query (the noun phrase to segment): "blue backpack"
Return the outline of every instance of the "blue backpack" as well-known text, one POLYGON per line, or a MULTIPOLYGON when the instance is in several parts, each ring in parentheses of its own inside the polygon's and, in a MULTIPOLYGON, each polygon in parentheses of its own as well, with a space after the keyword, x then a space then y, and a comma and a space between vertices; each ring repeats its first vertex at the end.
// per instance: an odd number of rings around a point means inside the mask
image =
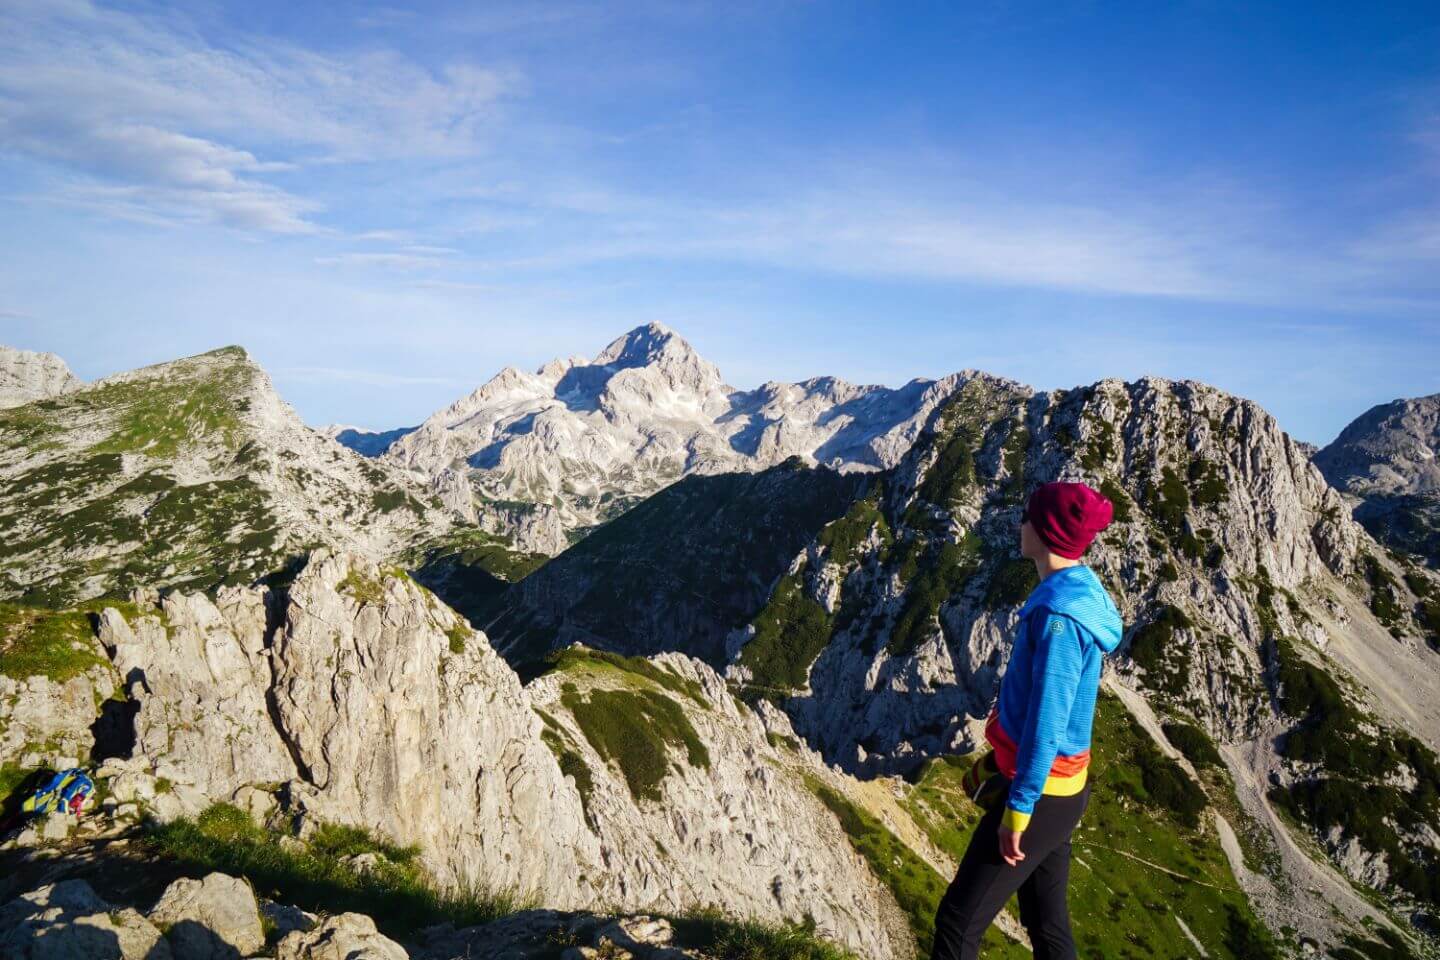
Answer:
POLYGON ((37 788, 34 793, 23 802, 21 809, 22 815, 33 816, 54 812, 62 812, 78 817, 93 795, 95 787, 94 782, 84 770, 79 768, 71 768, 59 772, 37 788))

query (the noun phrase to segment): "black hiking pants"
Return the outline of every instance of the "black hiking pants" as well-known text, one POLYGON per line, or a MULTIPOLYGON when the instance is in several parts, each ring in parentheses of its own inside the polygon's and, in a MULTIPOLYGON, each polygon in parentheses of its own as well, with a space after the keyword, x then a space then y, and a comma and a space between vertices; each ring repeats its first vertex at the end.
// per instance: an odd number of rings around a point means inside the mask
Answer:
POLYGON ((984 933, 1012 894, 1017 894, 1021 921, 1031 937, 1035 960, 1074 960, 1077 956, 1069 921, 1067 893, 1072 834, 1088 802, 1092 784, 1088 783, 1074 796, 1043 795, 1037 800, 1026 830, 1021 834, 1020 847, 1026 857, 1013 867, 1001 859, 997 833, 1004 802, 983 814, 956 873, 937 910, 932 960, 977 960, 984 933))

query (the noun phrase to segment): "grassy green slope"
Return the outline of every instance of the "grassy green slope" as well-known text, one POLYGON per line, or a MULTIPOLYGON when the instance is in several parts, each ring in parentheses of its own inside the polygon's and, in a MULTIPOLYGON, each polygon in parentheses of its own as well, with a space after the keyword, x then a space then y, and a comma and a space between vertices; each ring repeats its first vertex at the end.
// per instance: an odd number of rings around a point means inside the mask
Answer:
POLYGON ((759 473, 686 477, 602 527, 507 590, 479 620, 497 646, 514 664, 544 656, 561 634, 621 653, 642 654, 677 648, 717 665, 724 663, 724 635, 752 619, 797 552, 831 520, 841 516, 867 483, 866 478, 789 462, 759 473))
POLYGON ((0 412, 0 597, 59 607, 103 595, 122 596, 137 587, 208 589, 223 584, 245 583, 278 571, 300 552, 325 541, 334 532, 422 528, 432 508, 380 467, 347 454, 333 456, 327 443, 274 413, 280 407, 263 372, 237 346, 130 372, 66 394, 0 412))

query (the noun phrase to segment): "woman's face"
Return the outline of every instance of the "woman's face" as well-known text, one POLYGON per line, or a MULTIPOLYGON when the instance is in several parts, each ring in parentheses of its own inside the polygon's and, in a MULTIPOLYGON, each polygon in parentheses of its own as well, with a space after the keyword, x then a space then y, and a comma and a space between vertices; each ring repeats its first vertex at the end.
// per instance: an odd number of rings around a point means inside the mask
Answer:
POLYGON ((1033 528, 1027 519, 1020 524, 1020 552, 1022 557, 1029 559, 1035 559, 1037 551, 1043 546, 1033 528))

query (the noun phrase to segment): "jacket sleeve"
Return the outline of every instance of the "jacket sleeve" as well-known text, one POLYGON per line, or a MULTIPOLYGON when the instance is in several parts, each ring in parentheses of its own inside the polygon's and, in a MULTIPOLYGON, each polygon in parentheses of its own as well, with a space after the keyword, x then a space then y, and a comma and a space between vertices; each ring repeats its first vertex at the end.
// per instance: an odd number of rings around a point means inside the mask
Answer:
POLYGON ((1083 638, 1073 619, 1040 607, 1026 620, 1032 643, 1032 682, 1023 732, 1017 744, 1016 771, 1001 822, 1012 830, 1021 831, 1025 829, 1053 764, 1077 694, 1083 666, 1083 638))

